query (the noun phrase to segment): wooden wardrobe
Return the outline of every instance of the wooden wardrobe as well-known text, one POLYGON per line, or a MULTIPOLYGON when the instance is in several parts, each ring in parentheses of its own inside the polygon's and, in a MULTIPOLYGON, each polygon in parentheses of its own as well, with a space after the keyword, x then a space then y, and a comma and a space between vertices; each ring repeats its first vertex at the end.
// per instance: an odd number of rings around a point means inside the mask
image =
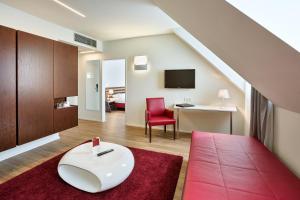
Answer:
POLYGON ((16 146, 16 110, 16 48, 16 30, 0 26, 0 151, 2 151, 16 146))
POLYGON ((60 42, 56 41, 54 41, 54 98, 61 98, 66 97, 77 96, 78 94, 78 51, 77 47, 60 42))
POLYGON ((78 96, 78 51, 77 47, 28 33, 11 29, 6 27, 0 26, 0 152, 35 140, 73 127, 78 125, 78 106, 65 107, 60 109, 56 108, 55 103, 66 100, 68 96, 78 96))
MULTIPOLYGON (((55 101, 69 97, 78 95, 78 51, 77 47, 60 42, 56 41, 54 43, 54 95, 55 101)), ((70 106, 72 107, 63 108, 59 109, 55 108, 54 111, 54 132, 59 132, 78 125, 78 106, 70 106)))
POLYGON ((18 144, 23 144, 48 135, 53 134, 53 111, 54 107, 53 88, 54 83, 53 79, 53 40, 48 39, 27 33, 19 31, 17 32, 18 56, 17 68, 18 74, 18 144))

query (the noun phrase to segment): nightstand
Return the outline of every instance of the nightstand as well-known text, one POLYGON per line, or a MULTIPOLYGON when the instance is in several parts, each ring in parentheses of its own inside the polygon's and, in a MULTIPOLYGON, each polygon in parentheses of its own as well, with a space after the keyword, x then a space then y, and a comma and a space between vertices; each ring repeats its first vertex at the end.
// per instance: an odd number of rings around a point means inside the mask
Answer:
POLYGON ((115 102, 116 101, 113 101, 107 100, 105 103, 106 112, 112 112, 110 111, 115 110, 115 104, 114 106, 115 102))

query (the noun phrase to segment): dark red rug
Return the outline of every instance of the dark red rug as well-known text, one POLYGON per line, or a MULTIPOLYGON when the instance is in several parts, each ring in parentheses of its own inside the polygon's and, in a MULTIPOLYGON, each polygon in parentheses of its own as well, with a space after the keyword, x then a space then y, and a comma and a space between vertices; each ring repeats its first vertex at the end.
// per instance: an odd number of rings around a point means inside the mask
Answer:
POLYGON ((130 148, 135 158, 135 166, 130 176, 121 184, 114 188, 100 193, 92 194, 81 191, 65 183, 59 176, 57 172, 57 166, 59 161, 63 154, 57 156, 26 172, 0 185, 0 199, 7 200, 62 200, 92 200, 96 199, 103 200, 172 200, 174 195, 180 171, 183 158, 180 156, 154 152, 135 148, 130 148))

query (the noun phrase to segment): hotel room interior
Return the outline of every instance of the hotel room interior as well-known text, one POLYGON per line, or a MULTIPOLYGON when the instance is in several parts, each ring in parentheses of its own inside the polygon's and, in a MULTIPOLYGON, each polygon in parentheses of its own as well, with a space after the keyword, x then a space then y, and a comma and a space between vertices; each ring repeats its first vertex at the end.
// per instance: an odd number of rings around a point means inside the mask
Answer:
POLYGON ((0 0, 0 199, 7 200, 94 200, 300 200, 300 27, 300 1, 292 0, 283 1, 265 0, 109 0, 0 0))

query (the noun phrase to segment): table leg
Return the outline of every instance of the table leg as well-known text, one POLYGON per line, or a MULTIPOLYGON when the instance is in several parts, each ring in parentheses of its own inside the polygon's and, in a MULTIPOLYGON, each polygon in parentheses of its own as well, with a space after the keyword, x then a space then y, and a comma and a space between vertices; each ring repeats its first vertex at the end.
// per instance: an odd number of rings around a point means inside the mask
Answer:
POLYGON ((177 109, 177 113, 176 111, 177 115, 177 121, 176 119, 177 127, 177 131, 179 135, 179 127, 180 129, 179 122, 179 110, 181 109, 177 109))
POLYGON ((230 112, 230 135, 232 135, 232 112, 230 112))

